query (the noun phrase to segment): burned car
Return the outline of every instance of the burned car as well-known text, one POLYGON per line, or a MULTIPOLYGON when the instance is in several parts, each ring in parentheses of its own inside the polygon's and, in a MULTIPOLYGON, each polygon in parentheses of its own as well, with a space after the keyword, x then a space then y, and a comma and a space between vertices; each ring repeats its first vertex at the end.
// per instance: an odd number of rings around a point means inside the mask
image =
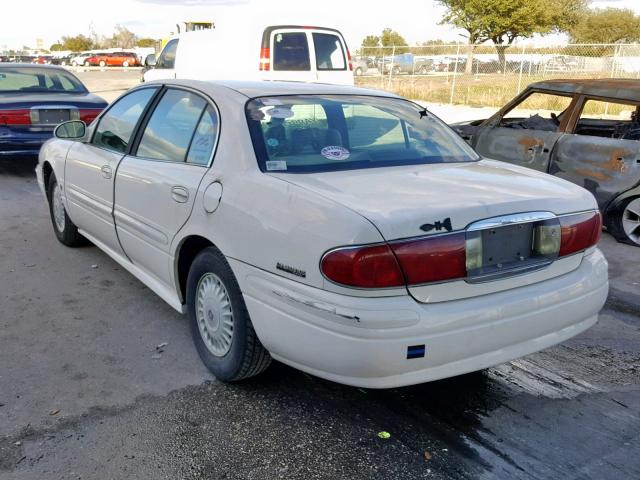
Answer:
POLYGON ((526 90, 488 119, 452 125, 454 129, 483 156, 525 166, 557 176, 582 186, 595 195, 608 230, 618 241, 640 246, 640 80, 621 79, 594 79, 590 80, 552 80, 533 83, 526 90))

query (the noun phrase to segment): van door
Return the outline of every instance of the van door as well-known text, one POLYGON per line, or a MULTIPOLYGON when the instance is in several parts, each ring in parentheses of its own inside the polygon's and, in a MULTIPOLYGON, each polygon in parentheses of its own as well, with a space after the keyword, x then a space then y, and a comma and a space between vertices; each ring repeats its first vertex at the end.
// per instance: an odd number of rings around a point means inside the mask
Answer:
POLYGON ((299 81, 313 82, 317 79, 315 70, 312 66, 311 51, 310 45, 312 41, 307 30, 300 28, 285 28, 281 29, 275 29, 270 32, 269 40, 271 59, 271 67, 267 77, 272 80, 299 81))
POLYGON ((311 34, 313 49, 313 55, 315 62, 316 78, 318 82, 323 83, 342 84, 353 85, 353 73, 349 64, 349 56, 346 44, 339 32, 331 30, 313 30, 311 34))
POLYGON ((180 39, 176 38, 169 41, 165 46, 158 58, 155 66, 144 73, 144 81, 151 81, 153 80, 177 78, 175 66, 176 57, 179 40, 180 39))

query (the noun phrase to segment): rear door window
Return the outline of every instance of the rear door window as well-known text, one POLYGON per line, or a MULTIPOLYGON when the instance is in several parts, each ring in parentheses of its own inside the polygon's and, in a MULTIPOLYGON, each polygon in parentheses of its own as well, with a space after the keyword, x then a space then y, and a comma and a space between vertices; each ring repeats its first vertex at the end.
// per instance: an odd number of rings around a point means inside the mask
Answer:
POLYGON ((316 65, 318 70, 346 70, 346 61, 340 37, 334 34, 322 33, 315 32, 312 34, 314 43, 316 56, 316 65))
POLYGON ((206 104, 202 98, 194 94, 180 90, 168 89, 156 107, 147 124, 137 150, 137 156, 141 157, 174 162, 184 162, 189 145, 206 104))
POLYGON ((310 71, 310 66, 309 47, 306 32, 277 32, 273 34, 273 69, 279 71, 310 71))
POLYGON ((145 88, 133 92, 118 100, 102 117, 96 129, 93 139, 93 144, 100 147, 117 152, 125 153, 133 133, 138 122, 147 105, 156 92, 157 88, 145 88))

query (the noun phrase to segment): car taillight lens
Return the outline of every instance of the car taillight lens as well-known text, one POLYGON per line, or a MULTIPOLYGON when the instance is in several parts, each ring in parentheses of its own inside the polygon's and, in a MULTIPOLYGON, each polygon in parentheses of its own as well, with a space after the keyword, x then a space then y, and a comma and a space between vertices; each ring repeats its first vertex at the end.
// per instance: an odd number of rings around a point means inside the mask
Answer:
POLYGON ((347 52, 348 66, 350 71, 354 70, 353 69, 352 58, 349 50, 347 47, 347 52))
POLYGON ((269 71, 270 69, 270 48, 266 47, 262 47, 260 53, 260 63, 259 70, 262 71, 269 71))
POLYGON ((79 119, 83 121, 88 125, 89 124, 101 113, 102 109, 97 108, 99 109, 80 109, 79 112, 79 119))
POLYGON ((391 243, 391 248, 396 255, 409 285, 449 280, 466 277, 466 253, 465 232, 458 233, 391 243))
POLYGON ((30 109, 8 109, 6 110, 0 110, 0 125, 31 125, 30 109))
POLYGON ((586 249, 597 244, 600 238, 602 226, 602 218, 600 212, 588 212, 577 214, 564 216, 559 218, 561 231, 561 242, 559 254, 560 257, 572 254, 586 249))
POLYGON ((321 261, 321 269, 324 275, 333 282, 347 286, 363 288, 383 288, 404 286, 405 282, 399 265, 390 247, 386 245, 379 245, 337 249, 326 254, 321 261))

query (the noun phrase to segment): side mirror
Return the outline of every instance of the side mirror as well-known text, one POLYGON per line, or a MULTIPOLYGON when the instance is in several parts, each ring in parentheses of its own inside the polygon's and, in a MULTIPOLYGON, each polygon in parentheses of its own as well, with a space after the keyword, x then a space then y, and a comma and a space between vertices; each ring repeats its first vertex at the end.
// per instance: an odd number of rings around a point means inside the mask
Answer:
POLYGON ((54 137, 62 139, 79 139, 85 136, 86 132, 86 125, 83 121, 77 120, 72 120, 59 124, 54 130, 54 137))
POLYGON ((150 54, 148 55, 147 55, 144 62, 145 66, 150 67, 154 67, 156 64, 156 55, 154 54, 150 54))

